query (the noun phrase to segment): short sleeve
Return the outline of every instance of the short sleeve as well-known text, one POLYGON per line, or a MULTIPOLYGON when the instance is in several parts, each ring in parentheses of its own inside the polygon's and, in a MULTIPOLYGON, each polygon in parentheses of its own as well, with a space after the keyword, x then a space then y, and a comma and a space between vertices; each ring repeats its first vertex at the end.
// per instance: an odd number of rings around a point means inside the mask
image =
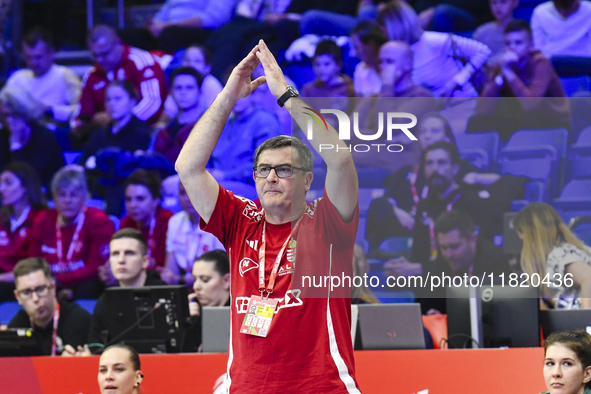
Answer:
POLYGON ((570 264, 579 261, 590 263, 591 257, 587 252, 580 249, 571 244, 565 243, 553 249, 548 256, 546 264, 548 273, 559 273, 561 276, 566 274, 566 267, 570 264))

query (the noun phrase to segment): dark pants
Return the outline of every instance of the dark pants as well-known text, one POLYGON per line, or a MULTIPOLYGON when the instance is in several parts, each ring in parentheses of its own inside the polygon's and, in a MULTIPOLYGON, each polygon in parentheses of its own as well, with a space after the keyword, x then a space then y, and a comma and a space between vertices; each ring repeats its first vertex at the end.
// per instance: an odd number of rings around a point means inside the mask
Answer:
POLYGON ((196 44, 203 44, 207 40, 211 33, 211 31, 199 28, 171 26, 163 30, 158 38, 155 38, 148 29, 142 28, 132 28, 121 30, 119 35, 123 41, 132 46, 140 48, 149 51, 157 50, 159 49, 167 53, 173 54, 178 50, 196 44))

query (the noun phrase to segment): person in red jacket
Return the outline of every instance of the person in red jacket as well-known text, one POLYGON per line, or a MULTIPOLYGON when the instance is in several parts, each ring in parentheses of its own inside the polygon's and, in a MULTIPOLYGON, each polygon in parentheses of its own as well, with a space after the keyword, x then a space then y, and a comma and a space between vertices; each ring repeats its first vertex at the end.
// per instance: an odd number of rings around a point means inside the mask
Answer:
POLYGON ((148 247, 147 253, 150 258, 150 264, 149 268, 155 268, 160 269, 165 266, 166 256, 166 237, 169 219, 173 216, 173 213, 160 207, 160 187, 161 181, 156 173, 142 169, 137 169, 126 179, 125 200, 125 207, 128 214, 120 221, 120 228, 135 228, 141 231, 147 241, 148 247))
POLYGON ((39 178, 34 169, 28 163, 16 161, 6 165, 0 174, 0 201, 2 205, 0 209, 0 302, 13 299, 12 294, 14 287, 13 269, 17 262, 28 257, 28 252, 31 232, 29 228, 34 220, 47 206, 43 195, 39 178))
POLYGON ((84 206, 88 194, 86 180, 83 168, 77 165, 70 165, 64 167, 57 172, 52 181, 52 190, 56 209, 42 212, 33 224, 29 252, 29 257, 42 257, 48 262, 63 297, 71 297, 75 299, 98 298, 105 286, 99 279, 97 269, 109 258, 109 243, 114 231, 114 225, 104 211, 84 206))
POLYGON ((134 114, 138 119, 152 124, 157 121, 163 108, 164 98, 166 98, 166 81, 165 76, 158 62, 154 56, 143 50, 129 46, 122 42, 113 29, 107 26, 99 25, 92 30, 88 38, 88 45, 96 63, 85 75, 82 82, 82 95, 78 106, 72 117, 71 127, 77 136, 83 136, 95 128, 103 128, 111 121, 110 117, 105 111, 105 92, 108 82, 114 79, 131 81, 140 94, 140 100, 134 108, 134 114))

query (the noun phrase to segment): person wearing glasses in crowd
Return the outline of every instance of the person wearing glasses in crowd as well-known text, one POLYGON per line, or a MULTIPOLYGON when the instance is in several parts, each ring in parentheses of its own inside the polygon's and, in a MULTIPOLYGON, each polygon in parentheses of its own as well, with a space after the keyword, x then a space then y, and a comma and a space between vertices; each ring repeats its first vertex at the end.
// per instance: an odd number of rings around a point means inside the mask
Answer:
MULTIPOLYGON (((313 153, 296 137, 278 136, 265 141, 255 151, 253 177, 262 209, 258 209, 252 201, 235 195, 220 185, 205 168, 235 103, 266 82, 271 92, 302 128, 308 126, 307 106, 294 88, 288 85, 281 69, 264 41, 260 41, 232 72, 224 89, 194 128, 183 148, 176 163, 176 169, 191 201, 200 215, 202 228, 218 237, 230 254, 231 308, 231 340, 229 346, 228 373, 229 391, 243 393, 280 392, 360 393, 356 380, 350 328, 351 289, 312 289, 304 284, 303 275, 328 275, 329 264, 333 275, 352 275, 352 258, 358 222, 358 180, 351 154, 332 126, 312 124, 313 145, 328 166, 324 196, 308 205, 304 196, 312 184, 313 153), (252 80, 252 72, 261 62, 266 75, 252 80), (329 144, 340 149, 320 150, 320 144, 329 144), (253 319, 246 319, 249 310, 253 319), (256 313, 267 311, 265 316, 256 313)), ((255 131, 237 129, 233 139, 235 145, 255 131)))
POLYGON ((31 234, 30 227, 35 219, 47 206, 38 175, 32 167, 24 162, 13 162, 4 167, 0 175, 0 202, 2 206, 0 210, 0 272, 0 301, 12 300, 12 296, 14 288, 14 278, 12 272, 17 262, 27 257, 31 234))
POLYGON ((88 193, 86 179, 83 168, 77 165, 68 165, 58 171, 52 181, 52 191, 56 208, 42 212, 33 224, 29 252, 30 257, 42 257, 49 263, 60 293, 60 297, 79 299, 97 299, 105 287, 98 275, 98 269, 108 258, 108 244, 114 231, 114 225, 104 211, 99 209, 85 206, 88 193))
POLYGON ((62 354, 65 345, 79 346, 85 343, 90 323, 91 316, 86 310, 74 303, 60 302, 56 296, 56 284, 51 275, 50 266, 43 258, 35 257, 22 260, 14 267, 15 289, 14 294, 19 304, 23 307, 8 324, 8 328, 32 328, 39 347, 37 355, 50 355, 54 356, 62 354))

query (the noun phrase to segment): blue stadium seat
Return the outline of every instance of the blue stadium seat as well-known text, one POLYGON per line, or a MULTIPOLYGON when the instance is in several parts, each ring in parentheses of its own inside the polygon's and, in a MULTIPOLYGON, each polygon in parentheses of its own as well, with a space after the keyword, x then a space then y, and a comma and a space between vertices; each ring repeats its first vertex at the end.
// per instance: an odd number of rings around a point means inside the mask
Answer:
POLYGON ((556 161, 549 156, 545 157, 529 158, 513 157, 503 156, 499 161, 501 172, 504 175, 525 176, 535 181, 539 181, 543 186, 543 196, 542 200, 544 201, 549 199, 551 189, 557 178, 557 166, 555 165, 556 161))
POLYGON ((384 188, 359 188, 359 208, 360 216, 366 217, 371 203, 374 199, 378 198, 384 195, 384 188))
POLYGON ((553 200, 552 204, 565 220, 579 216, 587 216, 591 215, 591 179, 573 179, 565 186, 559 198, 553 200))
POLYGON ((545 2, 547 0, 519 0, 519 6, 513 11, 514 18, 526 20, 528 22, 530 22, 533 11, 536 6, 540 4, 545 2))
POLYGON ((102 210, 104 210, 105 205, 105 201, 101 199, 93 198, 86 200, 86 205, 87 207, 96 208, 102 210))
POLYGON ((63 154, 64 161, 66 165, 73 164, 78 160, 82 153, 81 151, 64 151, 63 154))
POLYGON ((582 130, 578 137, 577 142, 571 146, 566 172, 567 174, 567 179, 591 179, 591 125, 582 130))
POLYGON ((7 325, 10 321, 22 308, 16 301, 9 301, 0 303, 0 324, 4 325, 5 324, 7 325))
POLYGON ((587 126, 580 132, 577 139, 575 144, 573 144, 572 148, 575 149, 580 146, 591 146, 591 126, 587 126))
POLYGON ((544 182, 540 181, 529 181, 524 184, 524 194, 523 199, 519 200, 513 200, 511 204, 511 212, 518 212, 531 202, 538 201, 543 201, 544 197, 544 182))
POLYGON ((569 97, 573 96, 576 93, 582 91, 586 91, 590 90, 591 86, 591 78, 587 75, 578 75, 580 76, 560 77, 561 83, 564 89, 566 95, 569 97))
POLYGON ((384 252, 399 253, 405 252, 410 253, 412 248, 412 237, 388 237, 381 242, 378 248, 379 250, 384 252))
POLYGON ((93 299, 80 299, 75 301, 73 301, 91 314, 93 313, 97 300, 93 299))
POLYGON ((383 186, 383 182, 385 178, 390 172, 386 169, 381 167, 365 166, 356 166, 360 188, 380 188, 383 186))
POLYGON ((120 219, 117 217, 113 215, 109 215, 109 218, 112 222, 114 226, 116 232, 117 231, 118 231, 120 227, 120 219))
POLYGON ((500 138, 498 133, 494 131, 489 132, 467 133, 457 135, 456 138, 457 147, 461 158, 468 161, 476 167, 487 172, 491 170, 491 166, 495 164, 497 159, 500 138))
POLYGON ((556 197, 564 181, 564 165, 568 144, 568 130, 564 128, 520 130, 512 135, 506 145, 501 151, 500 163, 504 173, 515 175, 527 176, 535 180, 547 181, 546 185, 549 197, 556 197))

